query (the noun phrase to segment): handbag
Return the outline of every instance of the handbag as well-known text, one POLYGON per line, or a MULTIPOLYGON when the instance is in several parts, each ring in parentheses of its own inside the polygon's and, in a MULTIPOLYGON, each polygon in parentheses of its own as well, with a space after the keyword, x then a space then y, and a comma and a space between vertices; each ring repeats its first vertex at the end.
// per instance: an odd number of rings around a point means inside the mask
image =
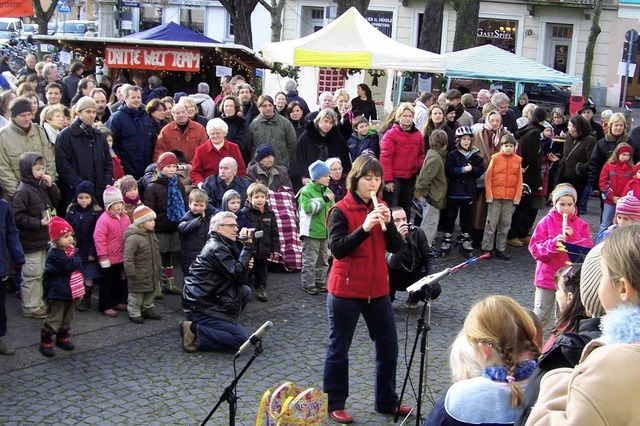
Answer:
POLYGON ((256 422, 256 426, 261 426, 265 415, 266 417, 267 426, 294 426, 298 425, 319 426, 326 425, 328 420, 328 395, 313 388, 306 389, 295 386, 292 382, 285 382, 270 388, 263 394, 256 422))

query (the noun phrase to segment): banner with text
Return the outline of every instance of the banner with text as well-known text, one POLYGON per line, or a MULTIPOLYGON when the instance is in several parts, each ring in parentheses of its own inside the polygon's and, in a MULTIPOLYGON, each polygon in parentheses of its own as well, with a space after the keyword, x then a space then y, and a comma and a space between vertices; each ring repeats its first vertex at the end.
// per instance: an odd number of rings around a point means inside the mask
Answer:
POLYGON ((139 47, 117 46, 107 46, 105 50, 105 65, 109 67, 122 68, 147 69, 158 69, 178 71, 189 71, 196 72, 200 70, 200 54, 199 50, 193 49, 176 49, 157 47, 139 47))

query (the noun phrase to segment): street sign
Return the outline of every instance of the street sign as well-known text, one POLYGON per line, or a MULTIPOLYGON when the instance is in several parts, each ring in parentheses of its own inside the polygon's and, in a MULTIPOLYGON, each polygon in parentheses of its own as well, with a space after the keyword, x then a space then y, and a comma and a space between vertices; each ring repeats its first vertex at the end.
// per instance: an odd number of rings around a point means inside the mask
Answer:
POLYGON ((639 35, 637 31, 633 29, 629 30, 625 33, 625 41, 634 43, 638 41, 639 35))
POLYGON ((58 5, 57 9, 59 13, 70 13, 72 10, 69 4, 65 1, 61 1, 57 3, 59 4, 58 5))
POLYGON ((140 3, 137 1, 131 1, 123 0, 122 2, 122 6, 125 7, 138 8, 140 7, 140 3))
POLYGON ((622 62, 634 62, 635 57, 638 43, 639 35, 637 31, 632 29, 625 32, 625 41, 623 44, 622 62))

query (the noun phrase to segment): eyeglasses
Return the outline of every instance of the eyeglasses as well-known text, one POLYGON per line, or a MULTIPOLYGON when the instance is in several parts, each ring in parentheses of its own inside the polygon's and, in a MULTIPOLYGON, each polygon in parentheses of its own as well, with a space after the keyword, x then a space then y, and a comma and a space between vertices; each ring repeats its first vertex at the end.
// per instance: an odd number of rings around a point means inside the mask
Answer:
POLYGON ((238 225, 236 224, 222 224, 219 226, 229 226, 238 228, 238 225))

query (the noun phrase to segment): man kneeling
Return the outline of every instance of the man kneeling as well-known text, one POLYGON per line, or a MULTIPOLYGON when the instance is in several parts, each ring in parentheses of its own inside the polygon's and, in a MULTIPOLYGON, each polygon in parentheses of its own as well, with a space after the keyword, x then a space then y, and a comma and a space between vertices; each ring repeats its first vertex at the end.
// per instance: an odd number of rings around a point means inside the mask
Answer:
POLYGON ((179 326, 183 348, 186 352, 205 351, 215 351, 236 352, 249 337, 245 330, 238 324, 238 318, 251 298, 251 289, 244 284, 252 267, 255 248, 246 228, 241 229, 239 235, 235 215, 230 212, 218 212, 210 221, 210 237, 201 252, 191 266, 184 280, 182 305, 187 321, 182 321, 179 326), (242 242, 241 251, 237 242, 238 236, 242 242))

